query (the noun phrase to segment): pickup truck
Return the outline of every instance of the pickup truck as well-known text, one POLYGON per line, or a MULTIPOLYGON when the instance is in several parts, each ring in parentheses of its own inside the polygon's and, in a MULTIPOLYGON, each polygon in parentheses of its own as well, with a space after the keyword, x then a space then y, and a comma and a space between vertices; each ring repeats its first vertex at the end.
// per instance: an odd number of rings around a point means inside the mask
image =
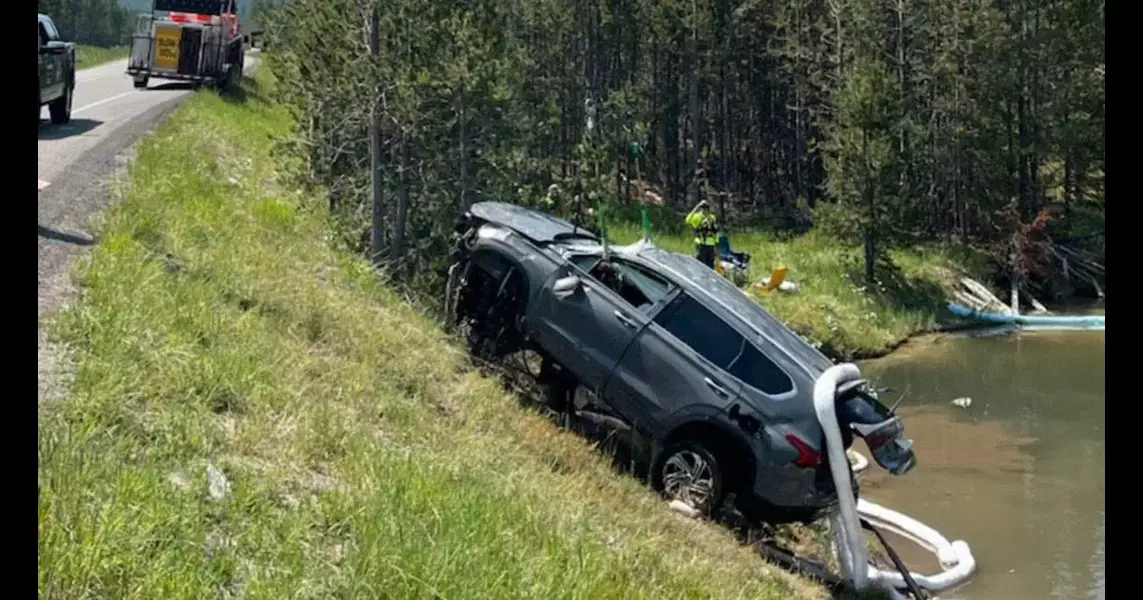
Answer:
POLYGON ((44 14, 38 14, 39 34, 39 104, 37 122, 44 105, 48 105, 51 122, 55 124, 65 124, 70 122, 75 85, 76 61, 76 47, 74 43, 62 41, 59 32, 51 18, 44 14))

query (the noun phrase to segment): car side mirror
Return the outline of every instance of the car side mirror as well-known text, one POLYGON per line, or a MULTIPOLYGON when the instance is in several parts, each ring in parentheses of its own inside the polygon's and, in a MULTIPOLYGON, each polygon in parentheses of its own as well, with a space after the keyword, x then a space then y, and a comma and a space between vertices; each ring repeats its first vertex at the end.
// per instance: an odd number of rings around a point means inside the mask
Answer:
POLYGON ((581 285, 581 281, 578 276, 572 275, 557 280, 554 284, 553 289, 554 294, 560 299, 564 299, 574 295, 581 285))

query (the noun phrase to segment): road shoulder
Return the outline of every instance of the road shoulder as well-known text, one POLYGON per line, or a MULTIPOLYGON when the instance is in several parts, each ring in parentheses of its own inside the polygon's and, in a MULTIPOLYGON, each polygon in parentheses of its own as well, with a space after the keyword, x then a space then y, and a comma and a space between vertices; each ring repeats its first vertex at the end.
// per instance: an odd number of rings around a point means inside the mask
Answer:
POLYGON ((66 169, 66 176, 52 182, 38 194, 38 400, 40 404, 57 401, 66 397, 70 386, 73 365, 68 348, 52 340, 48 332, 52 313, 66 307, 75 296, 77 290, 70 276, 70 266, 88 253, 95 240, 91 231, 93 222, 116 198, 116 182, 123 179, 138 142, 185 99, 180 97, 152 108, 98 144, 66 169))

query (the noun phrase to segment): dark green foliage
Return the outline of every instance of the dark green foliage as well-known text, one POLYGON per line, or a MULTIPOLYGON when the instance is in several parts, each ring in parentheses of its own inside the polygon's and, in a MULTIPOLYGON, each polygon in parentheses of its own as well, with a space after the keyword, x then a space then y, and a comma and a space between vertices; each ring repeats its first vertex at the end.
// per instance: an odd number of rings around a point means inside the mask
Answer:
POLYGON ((124 45, 129 44, 134 25, 132 13, 118 0, 38 0, 38 11, 50 16, 59 29, 63 39, 80 44, 105 47, 124 45))
POLYGON ((1103 3, 1097 2, 858 0, 735 1, 561 0, 435 2, 403 0, 381 4, 381 56, 368 56, 365 27, 374 0, 292 0, 266 13, 273 68, 281 75, 283 99, 298 115, 300 139, 315 181, 328 189, 331 207, 356 241, 367 227, 369 194, 367 126, 371 109, 380 111, 383 130, 386 222, 399 272, 436 268, 444 257, 443 237, 461 207, 484 198, 535 204, 555 182, 568 205, 578 192, 591 204, 606 200, 614 217, 637 219, 640 202, 656 203, 656 229, 671 230, 699 195, 711 199, 727 223, 801 232, 814 223, 868 248, 867 267, 876 270, 887 248, 930 240, 991 246, 1014 233, 995 213, 1015 199, 1024 224, 1048 208, 1053 239, 1076 239, 1100 253, 1103 209, 1103 3), (396 224, 399 205, 408 210, 405 225, 396 224))

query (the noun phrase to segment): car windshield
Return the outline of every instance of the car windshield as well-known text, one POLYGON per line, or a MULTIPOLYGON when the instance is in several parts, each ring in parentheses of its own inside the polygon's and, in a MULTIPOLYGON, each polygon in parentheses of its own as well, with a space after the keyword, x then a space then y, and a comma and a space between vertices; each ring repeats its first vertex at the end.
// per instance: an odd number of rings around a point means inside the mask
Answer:
POLYGON ((795 357, 807 363, 811 367, 823 371, 834 364, 806 340, 788 328, 765 310, 759 303, 729 281, 693 258, 670 252, 657 247, 648 247, 641 250, 640 254, 685 278, 710 294, 736 314, 754 325, 795 357))

